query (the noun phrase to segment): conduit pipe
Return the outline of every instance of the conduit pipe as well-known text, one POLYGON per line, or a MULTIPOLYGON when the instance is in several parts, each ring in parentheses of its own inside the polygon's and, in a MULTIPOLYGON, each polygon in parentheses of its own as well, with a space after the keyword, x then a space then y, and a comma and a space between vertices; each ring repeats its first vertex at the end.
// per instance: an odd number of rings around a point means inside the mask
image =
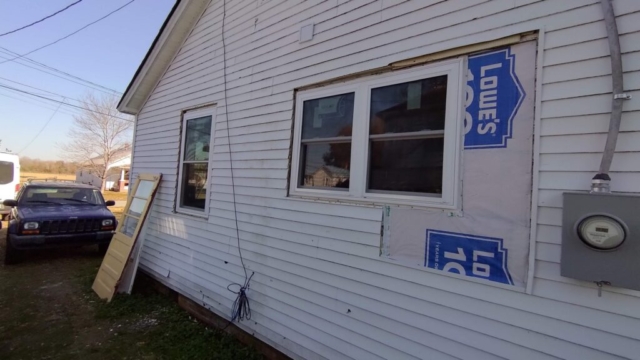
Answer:
POLYGON ((601 0, 601 4, 603 12, 608 38, 611 59, 613 94, 611 114, 607 138, 600 165, 599 173, 594 176, 592 180, 591 192, 609 192, 611 179, 609 173, 617 142, 621 120, 623 104, 624 100, 631 99, 630 95, 624 93, 623 80, 623 73, 619 38, 617 26, 611 0, 601 0))

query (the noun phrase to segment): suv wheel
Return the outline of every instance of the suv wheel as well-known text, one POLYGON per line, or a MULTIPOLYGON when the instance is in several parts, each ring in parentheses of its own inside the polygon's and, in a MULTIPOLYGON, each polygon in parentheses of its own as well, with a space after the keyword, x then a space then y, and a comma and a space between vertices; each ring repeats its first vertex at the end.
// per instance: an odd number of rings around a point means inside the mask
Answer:
POLYGON ((23 260, 24 254, 24 252, 14 248, 11 244, 7 235, 6 241, 5 242, 6 246, 5 251, 5 257, 4 261, 5 265, 11 265, 19 263, 23 260))

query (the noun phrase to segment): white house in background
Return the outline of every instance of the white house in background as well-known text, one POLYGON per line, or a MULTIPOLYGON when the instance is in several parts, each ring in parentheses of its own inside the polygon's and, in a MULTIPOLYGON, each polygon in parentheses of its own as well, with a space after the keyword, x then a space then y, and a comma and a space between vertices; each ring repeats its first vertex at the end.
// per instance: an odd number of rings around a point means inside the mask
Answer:
MULTIPOLYGON (((114 160, 109 164, 107 170, 108 174, 105 180, 105 189, 123 192, 128 191, 129 179, 129 172, 131 164, 131 147, 127 146, 127 147, 116 152, 114 156, 114 160)), ((102 179, 99 175, 94 172, 90 167, 83 167, 76 171, 76 182, 91 185, 100 188, 102 179)), ((93 160, 95 164, 101 164, 104 162, 100 157, 93 160)))
MULTIPOLYGON (((237 296, 226 288, 253 273, 248 294, 253 317, 237 326, 295 359, 640 359, 640 291, 604 285, 600 294, 596 283, 561 276, 563 192, 589 190, 602 156, 612 108, 612 65, 603 8, 599 0, 456 0, 440 1, 360 0, 346 1, 178 0, 119 104, 119 110, 136 116, 132 172, 164 174, 148 219, 141 252, 140 268, 157 280, 226 319, 237 296)), ((623 103, 622 124, 612 168, 611 187, 614 192, 640 193, 640 1, 612 0, 622 53, 625 92, 633 98, 623 103)))

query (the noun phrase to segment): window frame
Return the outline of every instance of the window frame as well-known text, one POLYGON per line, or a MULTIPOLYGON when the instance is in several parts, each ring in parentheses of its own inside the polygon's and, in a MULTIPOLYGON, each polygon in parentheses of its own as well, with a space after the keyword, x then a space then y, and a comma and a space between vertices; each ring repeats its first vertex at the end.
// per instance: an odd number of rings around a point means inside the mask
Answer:
POLYGON ((178 174, 175 204, 175 212, 200 217, 208 217, 209 211, 209 205, 211 193, 210 188, 211 170, 211 166, 215 134, 216 114, 216 107, 206 107, 208 108, 190 110, 183 113, 181 123, 181 135, 180 148, 178 162, 178 174), (205 205, 204 209, 200 210, 196 208, 182 206, 183 186, 183 172, 185 163, 206 163, 207 165, 207 176, 205 184, 206 192, 205 205), (186 152, 186 143, 187 123, 188 121, 209 116, 211 116, 211 133, 209 145, 209 156, 207 161, 185 161, 184 156, 186 152))
POLYGON ((290 172, 289 195, 295 197, 379 204, 391 204, 450 209, 456 209, 460 203, 460 172, 466 83, 466 56, 459 58, 361 78, 320 88, 299 91, 296 95, 293 139, 290 172), (391 193, 368 190, 369 158, 369 150, 370 102, 372 89, 434 77, 447 74, 447 93, 444 134, 442 195, 429 194, 391 193), (351 141, 350 181, 349 191, 299 186, 300 173, 302 120, 304 101, 342 94, 355 92, 351 141))

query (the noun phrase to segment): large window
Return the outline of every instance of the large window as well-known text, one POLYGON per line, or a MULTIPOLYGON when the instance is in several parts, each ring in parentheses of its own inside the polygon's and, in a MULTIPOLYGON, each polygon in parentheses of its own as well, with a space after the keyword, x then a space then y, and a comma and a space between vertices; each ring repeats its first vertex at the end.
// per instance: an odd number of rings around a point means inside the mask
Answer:
POLYGON ((204 110, 199 110, 186 112, 183 117, 181 151, 178 186, 177 211, 202 215, 208 211, 208 184, 210 151, 212 151, 212 144, 215 115, 212 108, 204 110))
POLYGON ((459 186, 457 173, 460 138, 462 95, 461 59, 355 80, 347 83, 299 92, 297 96, 292 171, 291 194, 298 196, 322 197, 381 203, 394 203, 431 206, 454 207, 459 186))

